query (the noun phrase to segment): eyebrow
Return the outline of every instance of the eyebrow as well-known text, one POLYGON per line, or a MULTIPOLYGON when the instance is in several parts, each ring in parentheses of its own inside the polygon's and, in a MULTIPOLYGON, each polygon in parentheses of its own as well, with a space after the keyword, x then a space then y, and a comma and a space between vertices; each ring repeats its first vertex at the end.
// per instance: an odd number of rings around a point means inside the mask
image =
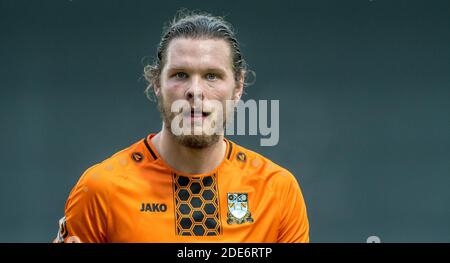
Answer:
MULTIPOLYGON (((203 70, 203 69, 201 70, 209 72, 214 72, 225 75, 226 73, 225 69, 213 67, 210 67, 203 70)), ((178 71, 186 71, 187 69, 187 67, 179 66, 173 66, 175 67, 170 67, 167 69, 169 72, 178 71)))

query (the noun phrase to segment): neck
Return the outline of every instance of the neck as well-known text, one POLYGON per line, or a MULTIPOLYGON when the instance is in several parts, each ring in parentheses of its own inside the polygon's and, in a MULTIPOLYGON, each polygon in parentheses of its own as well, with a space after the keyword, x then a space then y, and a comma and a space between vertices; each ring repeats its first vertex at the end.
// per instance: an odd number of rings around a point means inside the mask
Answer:
POLYGON ((200 149, 191 148, 180 144, 174 136, 164 128, 159 133, 152 138, 152 142, 154 146, 163 160, 172 167, 185 173, 194 174, 209 173, 219 166, 225 156, 226 148, 226 144, 222 137, 218 142, 210 146, 200 149))

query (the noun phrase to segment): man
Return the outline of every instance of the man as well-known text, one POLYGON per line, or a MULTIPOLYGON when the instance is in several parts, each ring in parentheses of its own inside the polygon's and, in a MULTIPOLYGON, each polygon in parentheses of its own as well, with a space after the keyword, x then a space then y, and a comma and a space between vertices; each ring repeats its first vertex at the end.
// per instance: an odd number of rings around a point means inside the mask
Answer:
POLYGON ((71 192, 66 204, 65 215, 60 221, 60 230, 54 242, 309 242, 309 227, 305 205, 299 185, 292 174, 259 154, 246 149, 224 138, 223 129, 230 114, 235 109, 225 105, 236 105, 243 93, 246 68, 234 33, 230 25, 221 18, 205 14, 190 14, 177 17, 162 36, 155 63, 144 70, 149 86, 146 91, 156 95, 163 122, 161 131, 150 135, 87 170, 71 192))

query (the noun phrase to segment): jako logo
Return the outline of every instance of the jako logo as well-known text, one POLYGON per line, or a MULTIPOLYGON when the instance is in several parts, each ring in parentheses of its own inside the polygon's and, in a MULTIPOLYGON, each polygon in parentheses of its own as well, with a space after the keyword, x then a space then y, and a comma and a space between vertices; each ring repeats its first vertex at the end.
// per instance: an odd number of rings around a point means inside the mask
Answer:
POLYGON ((152 203, 142 203, 141 206, 141 212, 166 212, 167 210, 167 206, 166 204, 152 203))

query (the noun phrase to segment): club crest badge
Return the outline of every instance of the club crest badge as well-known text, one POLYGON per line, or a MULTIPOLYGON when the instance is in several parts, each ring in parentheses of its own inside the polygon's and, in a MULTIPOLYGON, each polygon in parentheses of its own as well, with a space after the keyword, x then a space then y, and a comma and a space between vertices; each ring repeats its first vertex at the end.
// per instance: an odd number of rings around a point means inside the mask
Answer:
POLYGON ((248 193, 228 193, 227 196, 228 211, 227 216, 227 223, 231 225, 232 224, 240 224, 248 222, 249 223, 253 223, 254 221, 249 210, 248 197, 248 193))

